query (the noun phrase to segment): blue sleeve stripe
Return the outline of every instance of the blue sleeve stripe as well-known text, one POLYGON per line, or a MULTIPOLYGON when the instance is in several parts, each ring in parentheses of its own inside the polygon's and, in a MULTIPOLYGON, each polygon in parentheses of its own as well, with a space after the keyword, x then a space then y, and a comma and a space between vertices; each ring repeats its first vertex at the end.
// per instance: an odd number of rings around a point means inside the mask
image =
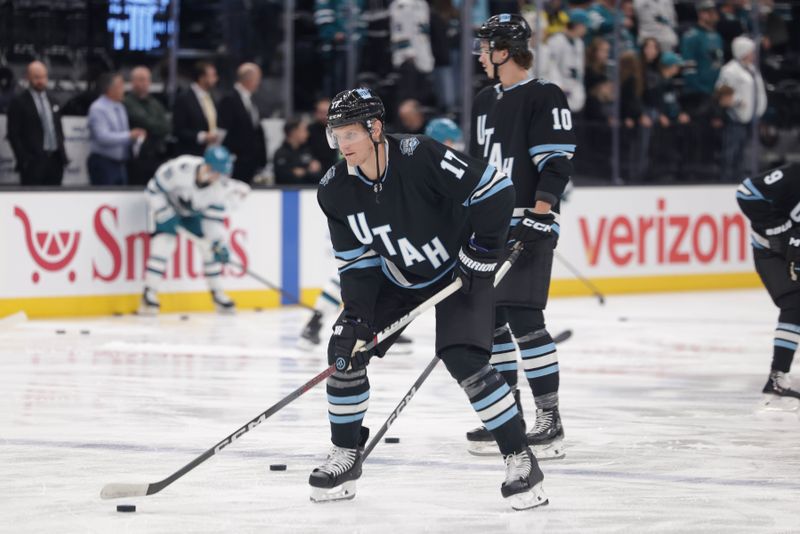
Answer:
POLYGON ((512 181, 507 176, 490 189, 487 193, 483 195, 479 198, 473 201, 469 202, 468 206, 469 205, 474 205, 479 203, 494 195, 499 191, 513 185, 512 181))
POLYGON ((487 166, 479 182, 476 186, 471 192, 469 196, 471 197, 478 190, 487 184, 491 179, 496 172, 496 168, 492 165, 487 165, 487 166))
POLYGON ((555 223, 554 222, 551 226, 552 231, 559 235, 560 235, 560 228, 559 224, 555 223))
POLYGON ((555 157, 568 157, 572 154, 566 152, 560 151, 559 152, 555 152, 547 155, 537 164, 537 168, 540 173, 545 166, 546 162, 555 157))
POLYGON ((342 260, 347 261, 355 259, 364 254, 367 250, 367 246, 363 246, 358 248, 344 251, 334 251, 335 258, 342 260))
POLYGON ((380 266, 380 258, 366 258, 361 260, 356 261, 350 264, 345 267, 338 270, 339 274, 341 274, 351 269, 363 269, 372 267, 376 267, 380 266))
MULTIPOLYGON (((743 183, 756 197, 756 199, 761 200, 766 200, 762 193, 757 189, 750 178, 746 178, 743 183)), ((738 198, 738 193, 737 196, 738 198)))
POLYGON ((543 145, 537 145, 529 149, 529 155, 532 156, 546 152, 561 151, 572 153, 576 150, 576 144, 545 144, 543 145))
POLYGON ((765 199, 752 195, 745 195, 745 194, 741 192, 737 192, 736 194, 736 198, 740 200, 750 201, 755 200, 763 200, 765 199))

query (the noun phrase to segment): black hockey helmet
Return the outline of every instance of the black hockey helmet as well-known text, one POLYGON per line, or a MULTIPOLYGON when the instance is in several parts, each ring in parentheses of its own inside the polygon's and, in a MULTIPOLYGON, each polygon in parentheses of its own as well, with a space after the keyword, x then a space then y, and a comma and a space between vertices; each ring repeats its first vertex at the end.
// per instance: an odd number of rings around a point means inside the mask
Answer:
POLYGON ((362 123, 369 132, 372 127, 372 120, 377 119, 383 121, 385 113, 385 109, 382 101, 372 90, 364 88, 357 88, 341 92, 334 97, 329 107, 327 118, 327 128, 329 145, 333 148, 337 148, 335 138, 333 138, 331 130, 337 127, 355 123, 362 123))
POLYGON ((507 49, 510 53, 516 49, 527 50, 529 41, 532 34, 530 27, 524 18, 518 14, 506 14, 493 15, 481 26, 477 33, 475 49, 480 50, 480 41, 488 41, 491 49, 507 49))

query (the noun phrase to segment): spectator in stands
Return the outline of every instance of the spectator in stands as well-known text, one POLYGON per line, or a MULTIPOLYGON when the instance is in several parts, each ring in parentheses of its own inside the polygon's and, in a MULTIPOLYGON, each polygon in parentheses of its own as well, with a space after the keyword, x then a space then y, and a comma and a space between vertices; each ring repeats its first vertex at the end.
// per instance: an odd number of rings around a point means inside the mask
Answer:
POLYGON ((262 128, 260 111, 253 98, 261 83, 262 72, 259 66, 253 63, 244 63, 237 68, 237 80, 232 91, 221 100, 219 107, 219 125, 227 132, 223 143, 235 157, 232 177, 249 184, 267 163, 265 135, 262 128))
MULTIPOLYGON (((365 24, 362 52, 362 59, 359 72, 368 72, 373 73, 382 78, 389 74, 392 70, 391 58, 390 23, 389 6, 392 0, 367 0, 365 3, 362 18, 365 24)), ((331 95, 336 94, 331 91, 331 95)))
MULTIPOLYGON (((348 41, 356 47, 358 56, 360 42, 364 27, 364 21, 361 16, 365 0, 314 0, 314 21, 318 29, 321 46, 320 51, 326 66, 323 76, 323 91, 329 95, 334 95, 347 88, 347 69, 348 41)), ((357 68, 353 71, 358 72, 357 68)))
POLYGON ((756 46, 751 38, 744 36, 739 36, 733 40, 732 47, 733 59, 722 68, 717 84, 718 89, 726 85, 734 91, 731 105, 727 109, 725 125, 723 131, 723 148, 722 181, 736 181, 741 178, 743 156, 748 139, 752 122, 763 115, 767 106, 767 97, 762 77, 755 64, 756 46))
POLYGON ((400 129, 402 133, 411 134, 423 134, 426 126, 426 119, 419 101, 413 99, 409 99, 402 102, 398 108, 398 117, 400 124, 400 129))
POLYGON ((690 115, 682 108, 675 77, 679 74, 684 63, 682 58, 673 52, 666 51, 661 53, 659 61, 661 78, 661 84, 658 89, 659 109, 658 124, 660 128, 658 150, 654 158, 664 165, 666 171, 676 173, 679 177, 683 167, 690 137, 688 131, 691 120, 690 115))
POLYGON ((586 60, 584 82, 587 94, 590 93, 596 84, 608 81, 609 77, 608 66, 610 51, 610 43, 604 39, 599 37, 592 40, 591 44, 586 51, 586 60))
POLYGON ((397 98, 399 102, 410 97, 430 104, 432 97, 429 76, 434 66, 434 61, 429 34, 430 22, 429 6, 425 0, 394 0, 390 7, 392 54, 392 62, 399 75, 397 90, 397 98))
POLYGON ((584 84, 585 62, 585 55, 583 38, 587 32, 588 16, 584 10, 575 9, 569 12, 569 19, 564 30, 551 36, 548 43, 552 68, 552 72, 557 73, 553 81, 559 85, 566 96, 571 110, 573 114, 579 114, 584 108, 586 97, 584 84))
POLYGON ((684 73, 686 95, 694 98, 695 102, 710 99, 723 62, 723 43, 720 34, 715 30, 716 24, 719 19, 714 0, 700 0, 697 4, 697 25, 685 33, 681 41, 681 56, 685 61, 694 63, 694 67, 684 73))
POLYGON ((7 66, 0 66, 0 114, 5 114, 11 101, 13 100, 15 93, 16 82, 13 70, 7 66))
POLYGON ((314 121, 308 127, 309 132, 308 147, 314 159, 319 161, 323 170, 327 170, 335 164, 338 159, 338 151, 329 147, 326 133, 327 123, 327 115, 330 104, 330 98, 324 97, 316 100, 313 116, 314 121))
POLYGON ((47 94, 48 72, 44 64, 35 60, 27 66, 28 89, 17 95, 9 104, 7 120, 8 139, 16 160, 16 169, 20 175, 22 186, 61 185, 64 168, 67 163, 61 120, 58 107, 54 105, 47 94))
POLYGON ((646 39, 651 38, 655 39, 662 50, 673 51, 678 46, 677 23, 677 14, 675 9, 674 0, 634 0, 633 2, 639 26, 638 41, 642 45, 646 39))
POLYGON ((430 29, 431 47, 434 58, 434 80, 436 89, 437 103, 440 110, 447 111, 454 110, 456 106, 456 81, 458 77, 451 52, 453 46, 457 44, 460 35, 459 12, 453 7, 452 0, 433 0, 430 15, 430 29))
POLYGON ((635 48, 635 41, 630 31, 635 21, 630 20, 621 10, 617 10, 615 6, 617 0, 597 0, 588 10, 589 22, 587 35, 584 40, 590 44, 596 37, 601 37, 607 40, 611 46, 611 54, 613 55, 614 28, 616 19, 620 21, 620 35, 619 52, 621 53, 635 48))
POLYGON ((749 2, 748 0, 723 0, 719 7, 719 19, 716 25, 716 29, 723 41, 724 45, 724 61, 728 63, 732 58, 731 46, 733 39, 748 32, 749 18, 749 14, 745 7, 749 2))
POLYGON ((642 98, 644 86, 642 75, 642 70, 637 52, 627 51, 620 56, 620 70, 619 74, 620 84, 620 116, 622 120, 622 140, 621 145, 624 151, 627 146, 627 156, 626 161, 629 180, 639 178, 635 173, 638 150, 637 143, 639 139, 638 128, 644 115, 642 98))
POLYGON ((193 68, 193 82, 188 90, 177 96, 174 104, 173 115, 173 132, 177 139, 176 149, 179 155, 189 154, 201 156, 207 146, 221 143, 224 136, 218 129, 217 109, 210 91, 216 86, 218 79, 216 68, 212 64, 205 62, 197 62, 193 68))
POLYGON ((546 30, 546 35, 548 39, 552 36, 558 33, 563 32, 567 29, 568 22, 571 20, 571 15, 565 8, 563 0, 549 0, 545 3, 544 10, 548 24, 546 30))
POLYGON ((534 10, 525 10, 522 14, 531 29, 531 36, 528 44, 528 48, 534 59, 528 71, 530 76, 537 78, 544 79, 557 83, 559 76, 557 71, 554 71, 555 67, 552 63, 549 45, 545 40, 547 24, 547 19, 543 12, 538 13, 534 10))
POLYGON ((141 128, 130 129, 126 108, 122 103, 124 96, 124 79, 120 73, 106 73, 101 76, 97 82, 102 95, 90 105, 88 116, 88 125, 90 137, 90 154, 88 160, 88 170, 91 185, 128 185, 126 162, 130 158, 132 146, 140 147, 146 137, 146 131, 141 128))
POLYGON ((284 126, 284 142, 275 153, 274 160, 275 183, 282 185, 291 185, 314 184, 318 183, 322 174, 322 167, 319 161, 314 159, 306 143, 309 137, 308 126, 304 120, 298 119, 288 119, 284 126))
POLYGON ((640 133, 638 147, 638 155, 632 173, 637 180, 644 181, 648 179, 650 156, 650 142, 654 124, 660 114, 660 94, 662 83, 662 78, 660 68, 660 61, 661 51, 658 41, 652 37, 647 37, 642 44, 640 58, 640 65, 642 72, 643 91, 642 96, 642 114, 640 120, 640 133))
POLYGON ((146 137, 138 150, 133 153, 127 167, 128 173, 128 185, 145 185, 154 174, 157 168, 167 159, 166 150, 166 137, 170 134, 171 127, 165 108, 155 97, 150 94, 151 80, 151 72, 147 67, 139 66, 131 70, 131 91, 125 96, 124 103, 130 127, 143 129, 146 133, 146 137))
POLYGON ((763 60, 764 56, 771 55, 782 55, 786 54, 790 39, 789 28, 790 14, 786 13, 787 7, 785 3, 780 10, 776 10, 774 0, 760 0, 759 5, 759 27, 762 33, 761 50, 763 60))

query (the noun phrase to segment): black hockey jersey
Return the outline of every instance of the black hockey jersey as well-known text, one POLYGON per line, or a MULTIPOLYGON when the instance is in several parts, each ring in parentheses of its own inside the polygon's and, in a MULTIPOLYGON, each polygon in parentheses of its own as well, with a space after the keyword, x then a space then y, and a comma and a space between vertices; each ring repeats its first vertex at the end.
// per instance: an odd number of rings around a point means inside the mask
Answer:
POLYGON ((416 289, 426 287, 448 275, 456 263, 459 249, 474 234, 474 240, 483 247, 494 250, 503 247, 513 208, 514 190, 511 180, 492 166, 453 150, 425 136, 388 135, 386 144, 387 166, 380 182, 371 182, 356 168, 348 167, 345 161, 338 162, 322 178, 318 192, 318 203, 327 216, 334 253, 338 263, 345 313, 372 323, 378 291, 386 278, 401 288, 416 289))
POLYGON ((576 143, 571 114, 565 95, 559 87, 546 80, 531 78, 501 91, 500 84, 483 89, 476 97, 472 109, 472 123, 470 143, 470 154, 491 164, 512 178, 516 192, 515 220, 522 214, 523 208, 533 208, 536 200, 543 200, 553 205, 554 212, 558 210, 558 202, 572 175, 571 159, 576 149, 576 143))
POLYGON ((753 247, 761 249, 769 248, 768 238, 800 225, 800 164, 792 163, 763 173, 754 178, 745 178, 738 188, 736 195, 740 207, 752 224, 751 240, 753 247))

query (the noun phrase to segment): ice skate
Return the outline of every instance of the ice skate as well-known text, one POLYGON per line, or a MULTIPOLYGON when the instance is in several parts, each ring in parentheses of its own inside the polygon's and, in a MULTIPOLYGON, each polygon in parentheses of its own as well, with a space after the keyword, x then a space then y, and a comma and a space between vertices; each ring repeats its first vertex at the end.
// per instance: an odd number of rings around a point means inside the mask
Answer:
POLYGON ((140 301, 140 305, 136 314, 143 316, 155 316, 159 313, 160 307, 160 303, 158 299, 157 294, 154 290, 148 287, 145 287, 140 301))
POLYGON ((768 380, 762 391, 764 394, 761 405, 763 409, 774 411, 797 411, 800 407, 800 392, 791 388, 791 382, 789 376, 785 373, 778 371, 772 371, 769 376, 768 380))
POLYGON ((527 443, 533 450, 539 460, 558 459, 563 458, 565 454, 563 441, 564 439, 564 433, 558 409, 557 407, 550 409, 537 409, 536 420, 535 424, 531 432, 527 434, 527 443))
POLYGON ((333 445, 324 464, 313 470, 309 478, 309 483, 312 487, 310 501, 317 503, 354 499, 356 490, 356 482, 362 474, 361 451, 357 449, 349 449, 333 445))
POLYGON ((549 504, 549 502, 542 488, 543 474, 539 467, 536 459, 530 449, 526 447, 523 451, 509 455, 504 458, 506 466, 506 478, 501 487, 502 495, 514 510, 525 510, 549 504))
POLYGON ((221 290, 211 290, 211 296, 217 312, 221 314, 230 315, 235 313, 235 303, 221 290))
POLYGON ((322 316, 319 312, 315 312, 303 329, 297 342, 297 348, 304 350, 310 350, 321 343, 320 333, 322 326, 322 316))

